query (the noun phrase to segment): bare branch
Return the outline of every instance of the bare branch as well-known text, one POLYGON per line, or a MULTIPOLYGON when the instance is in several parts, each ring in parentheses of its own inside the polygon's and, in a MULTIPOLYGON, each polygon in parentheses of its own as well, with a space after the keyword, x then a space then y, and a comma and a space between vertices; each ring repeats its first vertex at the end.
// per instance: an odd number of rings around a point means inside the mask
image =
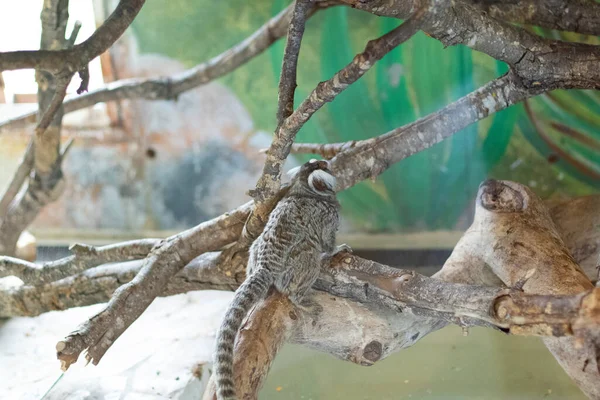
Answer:
POLYGON ((287 36, 287 41, 283 57, 282 68, 278 93, 277 125, 280 126, 286 118, 290 116, 294 109, 294 94, 297 86, 296 79, 298 58, 302 39, 304 33, 305 25, 311 5, 310 1, 304 0, 296 0, 287 36))
POLYGON ((491 17, 509 22, 539 26, 544 28, 575 32, 590 35, 600 36, 600 4, 594 1, 580 0, 473 0, 473 3, 488 13, 491 17))
MULTIPOLYGON (((437 13, 435 19, 430 19, 421 29, 447 46, 462 44, 510 65, 524 87, 545 90, 577 88, 582 89, 600 88, 600 46, 596 46, 578 43, 570 43, 542 38, 525 30, 496 19, 492 18, 480 9, 463 0, 455 0, 451 5, 437 13)), ((393 17, 403 19, 408 17, 419 1, 392 0, 384 2, 377 2, 353 0, 340 0, 341 2, 377 15, 393 17)))
POLYGON ((144 258, 148 255, 154 246, 159 243, 160 239, 143 239, 99 247, 95 247, 82 244, 73 244, 70 249, 73 255, 59 260, 39 265, 13 258, 0 256, 0 278, 8 276, 15 276, 19 278, 25 283, 34 285, 56 281, 106 263, 120 262, 144 258))
MULTIPOLYGON (((0 290, 0 318, 20 316, 36 316, 49 311, 60 310, 107 302, 118 288, 130 281, 137 275, 144 264, 143 260, 131 261, 104 265, 84 271, 77 275, 43 285, 23 285, 14 289, 0 290)), ((206 253, 191 261, 185 268, 169 280, 168 284, 161 296, 173 295, 193 290, 233 290, 237 285, 235 278, 220 272, 217 268, 218 253, 206 253)))
MULTIPOLYGON (((184 92, 205 84, 229 73, 265 51, 271 45, 285 35, 289 24, 293 7, 289 6, 262 26, 250 36, 240 43, 217 56, 188 70, 167 78, 139 79, 125 79, 108 84, 105 88, 98 89, 83 95, 67 99, 63 103, 64 113, 68 113, 92 106, 95 104, 127 99, 166 100, 174 100, 184 92)), ((22 127, 29 123, 35 122, 35 111, 1 122, 0 123, 0 132, 22 127)), ((313 15, 316 8, 312 7, 308 16, 313 15)))
POLYGON ((200 254, 217 250, 238 239, 252 203, 247 203, 236 210, 161 241, 146 258, 140 271, 131 282, 119 288, 104 310, 84 323, 67 337, 60 345, 57 356, 63 363, 65 370, 72 363, 76 361, 82 351, 87 349, 87 358, 96 365, 114 341, 134 322, 156 297, 164 291, 170 279, 200 254))
POLYGON ((137 15, 146 0, 121 0, 114 11, 100 27, 86 40, 70 49, 56 50, 20 51, 0 53, 0 71, 29 68, 46 71, 56 74, 62 73, 67 74, 72 74, 86 67, 89 62, 104 52, 121 36, 137 15))
POLYGON ((72 48, 75 44, 76 39, 77 41, 77 37, 82 26, 82 25, 81 21, 77 20, 78 21, 75 21, 73 29, 67 43, 67 48, 72 48))

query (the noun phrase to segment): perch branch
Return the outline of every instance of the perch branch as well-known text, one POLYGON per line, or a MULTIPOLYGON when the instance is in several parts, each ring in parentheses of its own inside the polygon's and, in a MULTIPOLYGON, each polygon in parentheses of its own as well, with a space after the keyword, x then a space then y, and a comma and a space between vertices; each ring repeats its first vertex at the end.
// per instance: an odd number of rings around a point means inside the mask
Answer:
POLYGON ((34 285, 56 281, 102 264, 145 258, 156 244, 161 241, 158 239, 143 239, 99 247, 95 247, 82 244, 74 244, 70 248, 72 255, 56 261, 49 262, 39 265, 10 257, 0 256, 0 277, 13 276, 20 278, 25 283, 34 285))
MULTIPOLYGON (((67 99, 63 102, 64 112, 68 113, 92 106, 96 104, 125 99, 168 100, 175 99, 184 92, 205 84, 229 73, 262 53, 274 43, 286 34, 293 7, 289 6, 262 26, 250 36, 235 46, 207 61, 185 71, 167 78, 133 79, 120 80, 109 84, 104 88, 98 89, 83 95, 67 99)), ((35 122, 35 113, 33 112, 0 122, 0 132, 23 127, 30 123, 35 122)), ((311 5, 309 16, 313 15, 318 8, 311 5)))
POLYGON ((61 73, 72 74, 85 68, 89 62, 107 50, 123 33, 132 22, 144 4, 146 0, 120 0, 114 11, 100 27, 85 41, 69 49, 29 51, 19 51, 0 53, 0 71, 31 68, 50 72, 57 75, 61 73))
MULTIPOLYGON (((256 399, 278 351, 288 339, 298 317, 298 310, 288 298, 280 293, 273 291, 265 300, 252 309, 241 328, 235 344, 233 369, 235 374, 236 396, 241 399, 256 399), (256 346, 257 342, 263 345, 256 346)), ((215 386, 212 376, 203 396, 203 400, 216 400, 215 386)))
MULTIPOLYGON (((46 285, 25 285, 15 297, 27 299, 28 307, 21 307, 22 311, 26 309, 31 313, 12 313, 8 308, 0 306, 0 318, 15 316, 34 316, 52 310, 62 310, 74 307, 99 303, 108 301, 112 293, 121 285, 130 281, 140 269, 143 261, 139 260, 133 262, 104 265, 46 285), (60 295, 61 291, 70 292, 68 297, 60 295), (46 304, 42 301, 46 298, 52 300, 46 304), (100 285, 110 281, 109 287, 100 285), (51 299, 62 299, 57 302, 51 299)), ((600 217, 600 213, 595 212, 600 208, 600 195, 578 197, 555 205, 550 210, 552 218, 575 261, 582 265, 587 262, 586 274, 591 279, 595 279, 598 273, 597 262, 600 252, 600 248, 596 247, 599 233, 596 227, 600 217)), ((170 280, 162 295, 171 295, 193 290, 209 289, 232 290, 243 280, 231 274, 226 274, 218 264, 222 260, 219 253, 208 253, 196 258, 170 280), (210 259, 210 267, 205 266, 210 259), (217 286, 210 286, 211 282, 217 286)), ((482 285, 502 285, 502 280, 491 281, 474 279, 472 275, 463 279, 444 279, 453 282, 471 283, 482 285)), ((461 252, 459 244, 442 270, 446 272, 455 261, 457 253, 461 252)), ((466 270, 477 271, 466 258, 456 264, 466 270)), ((53 262, 56 265, 70 264, 73 255, 53 262)), ((123 243, 110 245, 119 248, 126 248, 123 243)), ((101 265, 100 259, 94 259, 92 264, 101 265)), ((248 215, 241 214, 242 221, 248 215)))

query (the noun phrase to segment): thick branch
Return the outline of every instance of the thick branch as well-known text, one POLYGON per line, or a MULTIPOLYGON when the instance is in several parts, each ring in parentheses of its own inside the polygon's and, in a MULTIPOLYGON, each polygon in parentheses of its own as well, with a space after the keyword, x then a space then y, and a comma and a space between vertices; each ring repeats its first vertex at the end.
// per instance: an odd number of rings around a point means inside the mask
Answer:
MULTIPOLYGON (((3 201, 10 207, 6 209, 0 222, 0 254, 14 255, 17 241, 23 231, 35 218, 42 207, 54 200, 63 192, 60 150, 60 134, 63 115, 61 105, 65 95, 67 86, 72 76, 71 72, 62 72, 54 76, 48 72, 36 70, 36 78, 38 85, 38 125, 31 144, 32 149, 28 148, 27 152, 32 151, 34 175, 30 179, 27 188, 18 199, 8 197, 19 192, 22 179, 29 175, 29 155, 26 154, 8 190, 3 197, 3 201)), ((65 36, 68 19, 68 1, 53 1, 44 2, 41 17, 42 28, 41 45, 42 50, 58 51, 67 47, 69 43, 65 36)))
MULTIPOLYGON (((491 17, 465 0, 457 0, 452 2, 451 6, 442 10, 435 18, 421 28, 430 35, 448 46, 461 44, 486 54, 511 66, 523 85, 528 88, 537 88, 545 90, 576 88, 583 89, 600 88, 600 47, 578 43, 570 43, 545 39, 527 31, 491 17)), ((403 19, 408 17, 417 6, 418 1, 393 0, 385 1, 340 0, 345 4, 375 14, 403 19)))
POLYGON ((493 17, 505 21, 522 24, 536 25, 544 28, 575 32, 585 34, 600 36, 600 5, 597 1, 579 0, 473 0, 473 3, 493 17))
POLYGON ((20 51, 0 53, 0 71, 31 68, 56 73, 72 74, 85 68, 89 62, 107 50, 123 33, 132 22, 144 4, 146 0, 121 0, 114 11, 102 25, 86 40, 70 49, 56 50, 20 51))

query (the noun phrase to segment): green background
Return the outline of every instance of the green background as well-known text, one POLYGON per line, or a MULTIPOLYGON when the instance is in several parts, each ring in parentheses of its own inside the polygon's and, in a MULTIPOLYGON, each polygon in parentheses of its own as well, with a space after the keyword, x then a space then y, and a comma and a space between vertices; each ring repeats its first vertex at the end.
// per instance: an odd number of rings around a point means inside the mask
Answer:
MULTIPOLYGON (((596 192, 600 187, 600 95, 596 91, 556 91, 503 111, 454 135, 449 139, 393 166, 374 182, 364 182, 340 195, 344 213, 358 230, 385 232, 446 229, 463 229, 472 212, 470 208, 480 182, 487 177, 514 180, 528 185, 542 197, 583 195, 596 192)), ((362 78, 316 114, 298 133, 298 142, 334 142, 369 138, 406 124, 437 110, 507 71, 507 65, 462 46, 445 48, 437 41, 421 33, 387 55, 362 78)), ((190 67, 219 54, 244 39, 290 3, 280 0, 214 2, 205 0, 155 0, 146 4, 133 26, 141 52, 163 54, 177 59, 190 67)), ((320 12, 308 21, 300 55, 296 96, 296 105, 321 81, 327 79, 352 60, 353 56, 364 49, 366 42, 396 27, 402 21, 380 17, 345 7, 334 7, 320 12)), ((266 52, 220 80, 235 93, 249 111, 258 129, 272 132, 275 127, 277 91, 284 41, 280 40, 266 52)), ((599 39, 573 34, 559 34, 570 40, 598 43, 599 39)), ((557 32, 537 30, 540 34, 560 39, 557 32)))

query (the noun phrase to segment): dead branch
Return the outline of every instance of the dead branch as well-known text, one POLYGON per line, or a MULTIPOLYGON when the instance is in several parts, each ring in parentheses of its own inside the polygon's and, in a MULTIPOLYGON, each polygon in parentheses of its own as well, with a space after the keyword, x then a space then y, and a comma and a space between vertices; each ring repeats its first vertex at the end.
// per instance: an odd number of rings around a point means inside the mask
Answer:
POLYGON ((89 62, 107 50, 122 34, 132 22, 144 4, 146 0, 120 0, 114 11, 100 27, 86 40, 70 49, 50 50, 44 49, 37 51, 19 51, 0 53, 0 71, 31 68, 50 72, 56 75, 62 74, 72 74, 85 68, 89 62))
MULTIPOLYGON (((13 293, 16 298, 27 299, 27 307, 21 307, 20 310, 29 310, 30 313, 13 313, 0 305, 0 318, 15 316, 35 316, 48 311, 106 302, 119 286, 130 281, 141 268, 143 261, 139 261, 100 266, 81 273, 43 286, 25 285, 13 293), (61 300, 43 303, 44 298, 61 300), (59 293, 69 293, 68 298, 59 293)), ((600 195, 593 195, 573 199, 553 205, 549 210, 559 232, 569 251, 580 266, 588 266, 584 269, 589 279, 596 279, 598 272, 596 266, 599 255, 597 221, 600 216, 600 195)), ((234 290, 243 279, 230 273, 226 267, 218 264, 223 262, 220 253, 208 253, 194 259, 181 271, 169 280, 167 287, 161 295, 171 295, 194 290, 210 289, 223 290, 234 290)), ((484 264, 472 257, 468 257, 468 251, 460 250, 461 241, 436 277, 452 282, 480 285, 499 286, 504 284, 490 269, 480 270, 476 267, 476 263, 484 264), (465 275, 448 278, 452 265, 463 270, 465 275), (458 255, 467 255, 462 258, 458 255)), ((72 262, 73 256, 69 256, 51 263, 55 265, 67 265, 72 262)), ((90 264, 102 265, 102 260, 90 256, 90 264)), ((125 243, 118 243, 107 247, 127 249, 125 243)), ((249 215, 240 213, 240 221, 249 215)), ((2 293, 6 297, 9 293, 2 293)))
MULTIPOLYGON (((537 278, 526 267, 525 281, 521 275, 515 282, 516 289, 481 287, 449 283, 437 279, 427 278, 413 272, 395 269, 350 255, 342 254, 334 260, 332 267, 321 275, 317 287, 329 294, 316 294, 311 299, 319 306, 297 312, 298 321, 291 333, 291 340, 329 353, 346 360, 368 365, 400 349, 414 344, 418 339, 450 322, 464 326, 479 325, 501 328, 515 334, 538 335, 571 335, 588 340, 598 334, 598 309, 600 302, 597 289, 571 295, 531 295, 520 291, 537 278), (353 308, 352 319, 348 320, 348 307, 353 308), (332 297, 331 294, 348 298, 332 297)), ((512 202, 503 195, 486 190, 493 183, 485 182, 478 196, 479 205, 496 197, 496 204, 512 207, 524 204, 538 211, 509 217, 510 227, 491 221, 487 227, 491 236, 513 231, 516 239, 525 234, 532 238, 530 245, 553 260, 530 265, 534 267, 545 265, 551 271, 568 259, 559 255, 566 253, 560 240, 549 240, 553 235, 549 216, 538 212, 544 210, 542 202, 525 191, 528 197, 512 202), (537 240, 536 234, 544 241, 537 240)), ((168 295, 188 290, 212 288, 226 289, 236 285, 236 279, 224 274, 217 264, 219 259, 217 252, 198 257, 195 270, 191 265, 177 275, 179 282, 170 282, 168 295)), ((94 281, 99 288, 107 280, 114 288, 121 283, 106 273, 107 266, 86 271, 78 277, 49 284, 54 288, 62 287, 63 292, 58 291, 50 295, 62 302, 66 298, 70 301, 78 296, 77 282, 94 281)), ((520 261, 506 257, 525 257, 523 261, 534 263, 536 259, 530 259, 530 250, 521 246, 506 247, 484 237, 483 242, 474 243, 485 255, 484 261, 496 260, 497 264, 520 261)), ((253 363, 245 356, 240 368, 267 368, 271 358, 261 358, 253 363)), ((13 310, 28 309, 14 299, 32 298, 36 296, 9 296, 4 293, 2 304, 10 297, 13 310)), ((460 256, 456 250, 438 277, 448 280, 447 270, 460 256)), ((113 273, 131 277, 136 273, 119 267, 113 273)), ((253 348, 261 357, 269 355, 259 346, 253 348)), ((469 267, 469 253, 463 253, 465 270, 469 267)), ((281 323, 288 324, 295 320, 287 313, 281 323)), ((87 296, 95 291, 86 285, 87 296)), ((516 187, 521 186, 511 183, 502 183, 516 187)), ((286 328, 276 332, 288 332, 286 328)), ((497 207, 486 203, 488 208, 497 207)))
MULTIPOLYGON (((26 152, 3 195, 0 201, 0 221, 4 218, 10 204, 16 197, 28 176, 29 176, 34 164, 34 142, 40 141, 39 136, 43 135, 59 110, 66 94, 66 89, 72 78, 72 74, 58 76, 58 87, 39 121, 35 131, 36 135, 28 145, 26 152)), ((75 42, 81 26, 81 21, 76 21, 69 39, 66 41, 60 39, 55 41, 43 39, 43 46, 54 46, 59 43, 65 44, 66 48, 72 48, 75 42)), ((58 35, 62 34, 68 19, 68 9, 61 9, 57 8, 59 14, 63 13, 63 21, 56 25, 63 28, 57 30, 58 35)), ((47 90, 41 86, 40 91, 39 109, 44 110, 43 106, 47 104, 44 94, 47 90)), ((48 36, 52 30, 46 27, 43 32, 48 36)), ((52 26, 53 19, 46 24, 52 26)), ((35 117, 37 112, 30 113, 35 117)), ((43 10, 46 13, 47 8, 43 10)))
POLYGON ((600 26, 598 22, 600 18, 600 4, 593 1, 575 0, 474 0, 472 2, 494 18, 510 22, 522 24, 535 25, 545 28, 574 32, 591 35, 600 36, 600 26))
POLYGON ((58 345, 58 357, 61 361, 64 369, 77 360, 81 352, 87 349, 86 359, 96 365, 114 341, 134 322, 156 297, 164 291, 169 280, 197 256, 203 253, 218 250, 237 239, 240 234, 251 203, 247 203, 234 211, 163 240, 156 245, 144 261, 142 268, 132 281, 122 286, 117 290, 104 310, 84 323, 58 345))
MULTIPOLYGON (((262 26, 250 36, 233 47, 207 61, 185 71, 167 78, 140 79, 130 79, 120 80, 109 84, 105 87, 80 96, 69 98, 63 102, 64 114, 92 106, 99 103, 130 99, 163 100, 175 100, 178 96, 187 91, 212 81, 231 72, 262 53, 278 40, 286 34, 288 28, 293 7, 289 6, 262 26)), ((23 127, 27 124, 35 122, 36 113, 33 112, 0 122, 0 133, 9 130, 23 127)), ((311 5, 308 17, 312 16, 318 8, 311 5)))
POLYGON ((578 264, 584 271, 590 280, 597 279, 598 267, 600 264, 600 259, 596 258, 600 255, 600 241, 597 236, 597 227, 600 226, 600 195, 591 195, 577 198, 555 204, 549 208, 554 223, 570 253, 578 264))
POLYGON ((0 277, 13 276, 20 278, 24 283, 36 285, 56 281, 106 263, 120 262, 144 258, 148 255, 154 246, 159 243, 160 239, 143 239, 99 247, 95 247, 82 244, 74 244, 69 248, 73 255, 59 260, 40 265, 9 257, 0 257, 0 277))
POLYGON ((35 132, 36 136, 42 136, 51 123, 62 104, 65 96, 67 88, 74 74, 69 74, 64 76, 57 76, 56 88, 50 102, 45 110, 40 114, 42 115, 36 127, 35 132))

